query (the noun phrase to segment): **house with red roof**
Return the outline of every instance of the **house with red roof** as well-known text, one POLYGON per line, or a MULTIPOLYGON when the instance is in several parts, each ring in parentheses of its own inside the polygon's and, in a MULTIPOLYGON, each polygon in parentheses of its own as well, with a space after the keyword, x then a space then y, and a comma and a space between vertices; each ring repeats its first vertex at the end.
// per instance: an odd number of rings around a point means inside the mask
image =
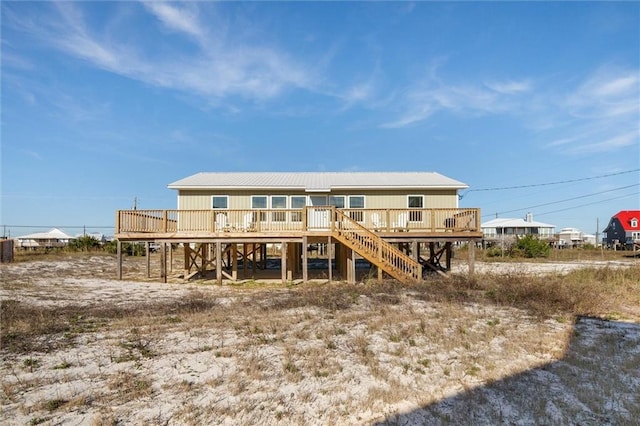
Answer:
POLYGON ((603 232, 603 245, 610 247, 632 247, 635 240, 636 241, 640 241, 640 210, 624 210, 619 212, 611 218, 609 223, 603 232))

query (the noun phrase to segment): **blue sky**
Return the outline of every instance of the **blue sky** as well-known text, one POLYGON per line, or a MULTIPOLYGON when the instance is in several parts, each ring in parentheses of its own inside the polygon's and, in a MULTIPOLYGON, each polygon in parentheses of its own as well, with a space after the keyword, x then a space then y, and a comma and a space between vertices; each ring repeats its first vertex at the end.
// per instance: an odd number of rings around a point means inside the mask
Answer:
POLYGON ((435 171, 468 184, 459 205, 482 208, 483 221, 496 217, 523 217, 529 210, 538 221, 595 232, 598 218, 601 231, 616 211, 640 208, 640 110, 640 2, 603 3, 599 2, 434 2, 194 2, 190 3, 82 2, 43 3, 3 1, 2 6, 2 207, 0 225, 9 225, 12 236, 34 231, 16 226, 62 226, 73 234, 81 231, 70 226, 113 226, 116 209, 131 209, 135 196, 140 209, 175 209, 177 196, 166 185, 200 171, 435 171))

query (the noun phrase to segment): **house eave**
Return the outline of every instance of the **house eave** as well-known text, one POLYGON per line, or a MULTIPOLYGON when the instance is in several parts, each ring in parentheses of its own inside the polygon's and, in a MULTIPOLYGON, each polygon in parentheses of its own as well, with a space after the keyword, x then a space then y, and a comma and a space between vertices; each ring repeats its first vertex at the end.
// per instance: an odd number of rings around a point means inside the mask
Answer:
POLYGON ((280 190, 301 191, 309 193, 326 193, 339 190, 373 190, 396 191, 419 190, 456 190, 467 189, 468 186, 445 185, 441 186, 434 185, 416 186, 397 186, 393 185, 383 186, 333 186, 329 188, 308 188, 297 186, 221 186, 199 185, 168 185, 168 189, 183 191, 262 191, 280 190))

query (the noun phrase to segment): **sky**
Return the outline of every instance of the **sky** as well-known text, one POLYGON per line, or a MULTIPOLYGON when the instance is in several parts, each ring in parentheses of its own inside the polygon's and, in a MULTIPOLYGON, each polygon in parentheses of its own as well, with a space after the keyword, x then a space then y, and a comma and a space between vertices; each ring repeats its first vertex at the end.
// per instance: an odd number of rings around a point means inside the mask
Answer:
POLYGON ((461 194, 460 207, 480 207, 484 222, 496 217, 524 217, 529 211, 537 221, 592 233, 603 230, 612 215, 622 210, 640 209, 640 2, 43 2, 1 2, 1 193, 0 232, 15 236, 56 226, 72 234, 93 230, 113 235, 115 211, 127 209, 175 209, 177 194, 166 185, 199 172, 276 171, 435 171, 469 185, 461 194))

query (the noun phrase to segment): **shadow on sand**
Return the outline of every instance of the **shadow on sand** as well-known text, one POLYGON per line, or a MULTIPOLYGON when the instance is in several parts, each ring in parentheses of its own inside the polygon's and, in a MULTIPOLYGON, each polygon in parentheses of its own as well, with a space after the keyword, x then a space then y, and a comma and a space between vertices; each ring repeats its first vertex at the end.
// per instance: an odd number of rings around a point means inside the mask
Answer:
POLYGON ((374 425, 589 425, 640 425, 640 324, 611 321, 588 317, 579 317, 576 321, 571 341, 563 358, 555 362, 466 391, 424 407, 390 416, 374 425))

